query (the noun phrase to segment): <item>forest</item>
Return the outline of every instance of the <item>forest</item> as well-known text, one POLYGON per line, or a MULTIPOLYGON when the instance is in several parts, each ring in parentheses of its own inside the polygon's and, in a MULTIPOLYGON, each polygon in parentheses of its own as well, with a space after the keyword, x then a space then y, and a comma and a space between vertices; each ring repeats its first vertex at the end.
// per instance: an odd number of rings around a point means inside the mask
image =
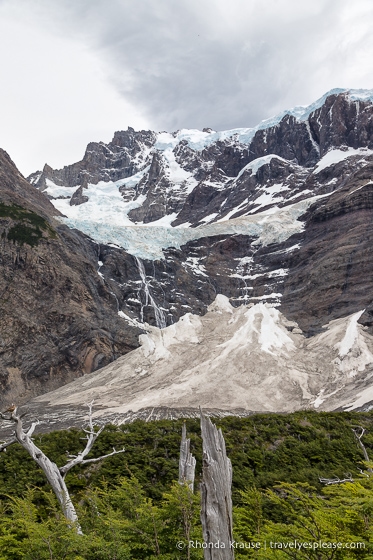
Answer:
MULTIPOLYGON (((197 460, 194 493, 185 485, 178 484, 178 463, 183 420, 146 422, 140 421, 119 426, 108 425, 96 441, 89 457, 98 457, 124 447, 125 452, 88 465, 78 466, 67 474, 66 482, 77 510, 83 535, 79 535, 64 518, 41 470, 19 444, 10 445, 0 456, 0 560, 63 560, 202 559, 204 554, 200 514, 199 484, 202 470, 202 447, 199 420, 185 419, 187 434, 191 441, 191 451, 197 460)), ((354 432, 365 428, 363 442, 368 454, 373 456, 373 413, 365 413, 300 411, 292 414, 258 414, 245 418, 214 418, 214 423, 222 430, 233 469, 232 487, 235 558, 284 558, 304 559, 373 558, 373 476, 354 432)), ((35 435, 34 440, 38 447, 58 465, 65 464, 67 455, 77 453, 82 447, 83 432, 77 429, 35 435)))

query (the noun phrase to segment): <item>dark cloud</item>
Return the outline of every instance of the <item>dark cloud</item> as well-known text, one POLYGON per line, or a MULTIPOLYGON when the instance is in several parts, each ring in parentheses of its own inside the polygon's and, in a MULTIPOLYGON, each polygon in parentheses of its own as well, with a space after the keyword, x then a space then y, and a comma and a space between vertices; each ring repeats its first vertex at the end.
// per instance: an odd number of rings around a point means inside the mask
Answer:
POLYGON ((373 13, 373 3, 369 0, 314 0, 310 3, 293 0, 123 0, 0 0, 0 45, 13 56, 0 60, 3 84, 0 94, 1 141, 29 167, 37 154, 56 165, 81 157, 85 144, 91 140, 108 140, 114 130, 130 126, 172 131, 181 128, 200 128, 209 126, 217 130, 255 125, 261 120, 295 105, 310 103, 328 90, 337 87, 372 88, 373 36, 370 29, 373 13), (33 143, 25 141, 25 132, 33 129, 33 143), (50 159, 54 153, 60 157, 59 161, 50 159))
POLYGON ((358 63, 359 56, 368 50, 372 55, 373 45, 367 23, 372 20, 373 6, 363 0, 357 0, 353 6, 345 0, 315 0, 311 3, 292 0, 232 0, 228 3, 224 0, 144 0, 137 2, 130 0, 116 0, 109 2, 93 0, 76 3, 65 1, 64 23, 73 28, 105 61, 108 77, 121 94, 143 110, 155 128, 169 129, 210 126, 217 129, 254 125, 260 120, 291 105, 310 102, 332 87, 368 87, 368 73, 358 63))

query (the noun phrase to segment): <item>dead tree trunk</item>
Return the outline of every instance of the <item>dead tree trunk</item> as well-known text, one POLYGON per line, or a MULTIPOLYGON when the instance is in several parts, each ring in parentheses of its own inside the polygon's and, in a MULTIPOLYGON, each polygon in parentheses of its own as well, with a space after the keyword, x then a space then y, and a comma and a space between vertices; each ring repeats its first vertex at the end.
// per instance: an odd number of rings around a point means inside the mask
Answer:
MULTIPOLYGON (((78 517, 65 482, 65 476, 70 469, 79 464, 85 464, 99 461, 105 458, 124 451, 124 449, 116 452, 115 448, 112 453, 98 458, 89 459, 85 459, 92 448, 95 441, 105 427, 104 425, 95 433, 92 417, 92 402, 89 406, 89 429, 85 430, 87 442, 85 448, 77 456, 69 455, 70 460, 65 465, 60 468, 43 453, 35 444, 32 439, 33 434, 38 422, 34 422, 26 432, 23 427, 22 416, 17 415, 17 406, 11 412, 10 419, 14 421, 16 425, 15 432, 15 439, 1 446, 9 445, 17 441, 24 448, 43 471, 52 489, 56 496, 65 517, 77 531, 79 535, 83 533, 78 522, 78 517)), ((4 414, 0 415, 4 418, 4 414)))
POLYGON ((194 487, 195 471, 196 460, 190 452, 190 439, 186 439, 186 426, 184 422, 182 429, 182 436, 180 448, 179 471, 179 483, 183 484, 187 483, 192 493, 194 491, 194 487))
POLYGON ((204 551, 204 560, 234 560, 234 553, 232 527, 232 501, 231 497, 232 469, 231 463, 226 454, 225 442, 221 430, 216 428, 209 418, 205 417, 201 412, 201 427, 203 443, 203 481, 201 485, 201 519, 203 531, 203 537, 207 547, 204 551))
MULTIPOLYGON (((359 445, 362 450, 366 463, 370 463, 370 461, 368 453, 364 444, 362 441, 362 437, 364 436, 365 432, 365 428, 364 428, 360 426, 355 427, 357 428, 352 428, 352 430, 359 445), (360 433, 358 433, 358 430, 360 430, 360 433)), ((368 464, 367 469, 368 473, 373 473, 372 469, 368 464)))
POLYGON ((16 422, 16 436, 17 440, 39 466, 43 471, 59 502, 64 515, 69 522, 76 526, 78 533, 82 533, 81 529, 78 523, 78 517, 74 506, 71 500, 64 478, 61 474, 59 469, 56 464, 47 457, 34 443, 31 438, 37 423, 33 423, 27 433, 23 429, 21 417, 16 416, 16 411, 11 415, 16 422))

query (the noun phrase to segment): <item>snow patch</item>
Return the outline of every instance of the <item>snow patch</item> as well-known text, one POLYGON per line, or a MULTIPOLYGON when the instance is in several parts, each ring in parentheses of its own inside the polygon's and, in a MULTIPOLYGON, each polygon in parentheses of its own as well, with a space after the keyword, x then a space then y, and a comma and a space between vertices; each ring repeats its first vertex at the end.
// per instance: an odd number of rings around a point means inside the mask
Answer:
POLYGON ((279 293, 272 293, 270 294, 269 294, 261 296, 251 297, 251 299, 256 299, 260 300, 271 299, 281 298, 283 294, 279 293))
POLYGON ((201 223, 208 223, 212 221, 218 214, 219 213, 213 213, 200 220, 201 223))
POLYGON ((265 156, 257 158, 249 163, 241 169, 235 180, 236 182, 245 172, 250 171, 252 175, 255 175, 260 168, 265 165, 269 164, 273 158, 277 159, 286 163, 290 163, 287 160, 275 154, 270 154, 265 156))
POLYGON ((177 344, 187 342, 198 345, 199 341, 198 333, 201 328, 201 322, 199 317, 188 313, 180 318, 178 322, 162 330, 155 327, 148 326, 148 333, 140 335, 139 339, 141 346, 141 350, 145 358, 149 359, 153 363, 164 359, 171 358, 170 347, 177 344))
POLYGON ((194 189, 197 184, 197 180, 193 176, 192 174, 184 170, 177 162, 174 155, 173 148, 170 146, 163 151, 163 156, 167 163, 166 171, 166 175, 170 181, 176 186, 185 186, 188 194, 194 189))
MULTIPOLYGON (((49 179, 45 180, 47 188, 43 190, 43 193, 47 193, 47 194, 55 199, 62 197, 71 197, 74 193, 77 190, 78 186, 68 187, 57 185, 49 179)), ((54 201, 52 201, 55 206, 54 201)))
POLYGON ((357 339, 359 334, 358 331, 358 320, 361 316, 365 310, 362 310, 352 315, 349 319, 348 324, 345 335, 341 342, 336 344, 335 346, 339 351, 339 356, 342 357, 346 356, 351 349, 353 348, 354 344, 357 339))
POLYGON ((285 252, 291 252, 300 248, 300 244, 298 242, 297 244, 293 245, 285 250, 285 252))
POLYGON ((357 397, 355 401, 343 407, 346 411, 351 411, 355 409, 363 406, 367 403, 373 400, 373 386, 369 386, 359 393, 358 393, 357 397))
POLYGON ((373 150, 370 150, 366 148, 360 148, 356 149, 349 147, 345 150, 339 149, 335 149, 331 150, 324 155, 317 164, 313 172, 314 174, 318 174, 324 169, 336 164, 350 157, 355 156, 362 156, 362 157, 373 154, 373 150))
POLYGON ((210 312, 214 312, 221 313, 223 312, 232 314, 234 309, 232 305, 230 304, 229 299, 228 297, 223 295, 224 294, 217 294, 216 298, 213 303, 208 306, 207 311, 210 312))
POLYGON ((229 354, 230 352, 234 352, 237 348, 255 344, 255 338, 263 351, 269 354, 276 355, 296 350, 294 343, 286 330, 280 323, 280 312, 272 306, 262 303, 258 303, 247 310, 245 313, 246 322, 234 334, 232 338, 219 346, 224 348, 223 355, 229 354))
POLYGON ((140 322, 136 319, 131 317, 120 310, 117 315, 126 320, 126 322, 132 326, 134 326, 142 329, 144 328, 144 324, 140 322))
POLYGON ((193 272, 197 275, 208 277, 208 274, 206 274, 206 269, 204 265, 200 263, 200 259, 197 257, 188 257, 185 262, 184 264, 192 269, 193 272))

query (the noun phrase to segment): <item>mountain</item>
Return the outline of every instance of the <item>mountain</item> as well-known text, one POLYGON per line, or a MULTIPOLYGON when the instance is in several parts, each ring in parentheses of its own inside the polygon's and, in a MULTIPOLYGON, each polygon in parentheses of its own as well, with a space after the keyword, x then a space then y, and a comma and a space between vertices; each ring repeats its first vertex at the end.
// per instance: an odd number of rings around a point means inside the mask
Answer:
POLYGON ((30 181, 50 198, 55 207, 65 216, 64 223, 86 233, 99 244, 100 271, 117 297, 121 311, 152 324, 165 325, 179 319, 186 312, 204 313, 218 292, 228 296, 233 304, 265 301, 279 305, 286 316, 296 321, 307 334, 317 333, 329 320, 367 308, 361 320, 370 327, 369 274, 371 270, 370 223, 373 154, 372 91, 334 90, 310 106, 290 110, 251 129, 237 129, 223 132, 184 130, 171 134, 129 130, 115 133, 112 143, 89 143, 82 162, 54 171, 48 166, 30 177, 30 181))
MULTIPOLYGON (((173 368, 190 371, 177 360, 184 343, 173 342, 168 360, 148 369, 143 363, 144 340, 166 337, 191 317, 200 320, 204 334, 198 347, 189 341, 191 366, 198 369, 198 360, 206 359, 207 369, 217 371, 215 378, 201 380, 201 388, 193 388, 206 408, 278 411, 318 405, 330 408, 350 405, 368 406, 373 329, 372 260, 373 90, 332 90, 310 106, 291 109, 254 127, 215 132, 210 129, 178 131, 174 133, 129 130, 115 133, 111 143, 89 143, 82 161, 55 171, 48 165, 28 178, 34 193, 53 209, 53 226, 64 250, 72 236, 77 239, 70 274, 79 269, 79 282, 96 291, 89 309, 95 318, 103 317, 105 336, 121 338, 109 357, 109 351, 86 372, 82 359, 73 367, 67 367, 70 330, 59 333, 58 360, 65 372, 54 379, 55 387, 103 366, 107 367, 58 391, 66 391, 36 402, 60 402, 58 395, 64 395, 64 406, 76 400, 66 396, 70 390, 83 398, 85 383, 99 385, 119 363, 128 364, 118 378, 125 379, 126 395, 115 386, 120 408, 125 416, 138 388, 152 397, 142 407, 172 407, 172 401, 160 399, 160 388, 179 383, 173 368), (207 334, 221 314, 216 314, 209 324, 207 311, 219 293, 228 299, 237 320, 216 326, 216 337, 245 332, 241 348, 230 349, 232 359, 243 366, 236 371, 228 360, 215 367, 212 348, 229 342, 224 339, 217 343, 207 334), (258 332, 257 322, 265 326, 267 313, 294 345, 286 358, 267 355, 256 338, 258 332), (249 356, 252 351, 264 372, 279 371, 276 379, 258 373, 260 392, 254 400, 240 396, 240 375, 246 375, 251 384, 256 370, 249 356), (128 367, 151 372, 140 382, 138 376, 129 377, 128 367), (265 387, 278 385, 279 400, 267 398, 265 387), (111 361, 135 347, 139 333, 142 347, 110 365, 111 361), (231 375, 237 386, 223 405, 231 375), (345 355, 338 352, 344 340, 354 339, 345 355), (254 314, 249 331, 245 326, 245 312, 254 314), (345 394, 346 399, 329 396, 334 391, 345 394), (168 374, 158 380, 159 365, 168 374), (222 399, 213 399, 220 383, 222 399), (317 371, 318 350, 318 344, 323 358, 317 371), (83 275, 81 255, 87 260, 83 275), (291 377, 289 366, 300 373, 291 377), (365 391, 363 401, 358 396, 360 389, 365 391), (256 339, 255 348, 247 342, 256 339)), ((178 407, 190 408, 201 403, 181 393, 178 407)), ((85 313, 84 299, 79 292, 74 318, 85 313)), ((34 392, 44 393, 51 386, 40 382, 34 392)), ((18 340, 21 354, 27 346, 18 340)), ((75 336, 82 327, 76 324, 75 336)), ((51 363, 46 355, 42 362, 51 363)))

